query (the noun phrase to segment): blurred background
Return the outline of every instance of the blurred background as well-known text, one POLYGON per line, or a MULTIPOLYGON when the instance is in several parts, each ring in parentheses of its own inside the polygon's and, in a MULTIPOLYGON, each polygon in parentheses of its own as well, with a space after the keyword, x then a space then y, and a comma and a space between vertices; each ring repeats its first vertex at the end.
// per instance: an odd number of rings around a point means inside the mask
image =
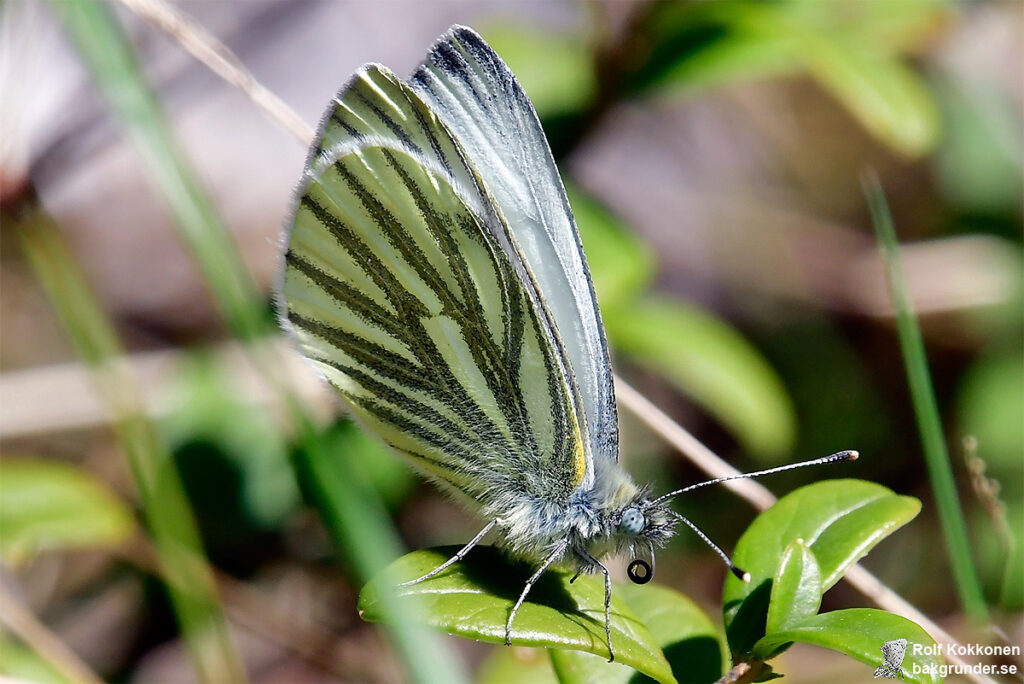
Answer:
MULTIPOLYGON (((891 204, 906 280, 923 334, 937 402, 987 611, 1020 644, 1024 591, 1024 367, 1021 226, 1024 6, 1019 2, 860 1, 694 2, 324 2, 262 1, 176 4, 311 126, 354 69, 371 60, 408 75, 449 24, 471 24, 505 58, 536 105, 568 187, 597 287, 617 372, 737 468, 749 470, 854 448, 863 458, 834 471, 802 470, 764 482, 778 495, 819 478, 859 477, 922 499, 924 511, 865 560, 883 581, 955 635, 972 635, 955 588, 924 461, 883 271, 860 183, 865 169, 877 170, 891 204)), ((0 6, 0 290, 0 577, 6 597, 37 616, 102 679, 177 682, 203 678, 194 626, 210 623, 253 681, 394 681, 407 676, 386 633, 359 620, 354 603, 373 561, 364 556, 467 541, 481 526, 345 420, 342 406, 274 336, 270 304, 282 232, 307 147, 128 5, 10 0, 0 6), (353 489, 387 544, 338 505, 353 489), (174 592, 175 572, 218 586, 205 599, 174 592), (176 557, 174 549, 202 547, 213 571, 176 557), (131 95, 140 82, 153 93, 131 95)), ((658 580, 687 594, 719 622, 723 567, 697 538, 681 533, 659 557, 658 580)), ((704 477, 621 406, 622 459, 635 478, 663 491, 704 477)), ((729 550, 756 512, 725 489, 708 489, 679 502, 679 509, 729 550)), ((867 681, 869 670, 842 655, 797 646, 774 668, 797 681, 867 681)), ((0 671, 30 679, 60 681, 65 677, 9 631, 0 636, 0 671)), ((445 638, 470 672, 499 680, 493 647, 445 638)), ((841 583, 825 596, 825 609, 869 604, 841 583)))

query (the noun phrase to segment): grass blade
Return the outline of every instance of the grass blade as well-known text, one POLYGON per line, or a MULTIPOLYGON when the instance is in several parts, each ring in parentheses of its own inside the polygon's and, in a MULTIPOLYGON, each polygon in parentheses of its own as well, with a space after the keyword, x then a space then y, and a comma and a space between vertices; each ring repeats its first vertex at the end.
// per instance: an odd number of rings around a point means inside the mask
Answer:
MULTIPOLYGON (((352 423, 344 424, 338 439, 330 440, 329 433, 318 432, 308 421, 298 426, 302 445, 294 457, 299 480, 308 497, 315 502, 328 529, 341 563, 350 567, 363 584, 403 554, 402 546, 379 497, 351 464, 355 459, 381 455, 360 452, 381 449, 381 445, 362 435, 352 423), (338 453, 340 446, 347 449, 348 453, 338 453)), ((412 609, 407 602, 400 602, 392 592, 382 591, 381 596, 382 610, 389 617, 384 625, 413 682, 463 682, 469 680, 461 668, 459 658, 453 654, 440 636, 409 615, 412 609)))
POLYGON ((121 121, 124 131, 139 153, 151 178, 163 196, 169 210, 173 213, 178 230, 196 260, 215 299, 221 307, 236 336, 248 341, 272 330, 263 302, 246 271, 232 238, 209 200, 188 168, 170 133, 158 103, 147 87, 129 44, 109 6, 103 2, 67 2, 56 0, 50 4, 63 22, 111 109, 121 121))
MULTIPOLYGON (((142 158, 152 178, 175 217, 177 227, 237 338, 248 343, 261 372, 283 397, 292 423, 297 426, 301 446, 294 462, 300 476, 314 489, 312 499, 332 534, 337 551, 365 579, 402 554, 397 536, 375 491, 357 487, 342 458, 323 447, 321 436, 280 374, 282 365, 266 344, 255 344, 262 337, 278 333, 266 313, 265 302, 247 273, 223 221, 185 163, 164 120, 158 103, 148 88, 124 33, 106 4, 99 2, 55 2, 51 3, 64 22, 100 88, 142 158), (359 535, 359 543, 349 543, 349 534, 359 535)), ((410 620, 398 619, 386 627, 410 675, 421 681, 436 680, 443 671, 451 675, 446 681, 458 681, 457 658, 436 635, 415 632, 410 620)))
POLYGON ((112 326, 92 294, 52 221, 35 207, 26 207, 14 225, 25 253, 52 306, 81 357, 89 364, 96 389, 111 409, 116 437, 130 464, 149 531, 153 537, 171 602, 199 677, 206 682, 243 681, 245 673, 232 645, 215 589, 213 577, 202 551, 199 533, 171 455, 143 413, 134 380, 120 359, 124 355, 112 326))
POLYGON ((923 339, 909 299, 899 257, 896 233, 883 190, 876 173, 870 172, 864 175, 863 185, 880 249, 890 294, 896 314, 898 335, 908 378, 909 387, 928 472, 959 598, 966 613, 973 620, 980 622, 988 620, 988 612, 976 571, 971 556, 963 514, 957 494, 951 465, 928 368, 923 339))

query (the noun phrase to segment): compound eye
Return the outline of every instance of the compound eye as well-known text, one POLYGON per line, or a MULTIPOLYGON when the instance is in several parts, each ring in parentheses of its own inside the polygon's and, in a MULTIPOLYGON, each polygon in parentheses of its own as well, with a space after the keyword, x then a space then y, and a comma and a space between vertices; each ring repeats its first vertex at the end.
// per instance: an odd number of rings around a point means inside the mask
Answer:
POLYGON ((632 535, 639 535, 644 528, 646 522, 642 513, 636 507, 632 507, 624 510, 619 527, 622 531, 632 535))

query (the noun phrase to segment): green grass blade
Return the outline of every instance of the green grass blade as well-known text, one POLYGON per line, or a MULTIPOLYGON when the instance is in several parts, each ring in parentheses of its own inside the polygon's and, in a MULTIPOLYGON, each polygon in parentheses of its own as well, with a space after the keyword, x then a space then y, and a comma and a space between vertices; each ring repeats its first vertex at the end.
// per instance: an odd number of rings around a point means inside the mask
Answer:
POLYGON ((137 149, 152 180, 159 189, 175 219, 180 234, 195 258, 212 292, 237 336, 247 341, 272 330, 263 302, 246 271, 233 240, 212 204, 188 168, 171 135, 156 99, 147 87, 130 46, 115 16, 105 2, 70 2, 56 0, 50 4, 60 17, 109 105, 122 124, 125 133, 137 149))
MULTIPOLYGON (((264 302, 244 267, 228 231, 179 152, 157 102, 147 86, 130 47, 115 17, 103 2, 64 2, 57 0, 53 3, 107 100, 145 162, 146 167, 176 219, 176 225, 205 278, 212 293, 237 337, 251 344, 264 335, 276 333, 265 312, 264 302)), ((256 363, 287 404, 290 420, 299 427, 300 455, 295 461, 301 476, 315 479, 314 486, 323 495, 311 497, 331 531, 337 550, 365 578, 401 554, 397 536, 376 493, 370 489, 357 490, 337 455, 324 449, 300 402, 288 390, 280 373, 281 363, 265 345, 250 344, 256 363), (353 525, 361 543, 348 546, 345 534, 353 525), (350 506, 352 501, 362 501, 359 507, 350 506)), ((435 679, 441 668, 451 668, 452 681, 456 681, 453 664, 459 661, 434 635, 419 639, 407 625, 410 621, 399 618, 386 628, 408 671, 419 680, 435 679)))
POLYGON ((209 682, 243 681, 244 671, 229 638, 226 624, 216 593, 213 576, 203 554, 198 530, 171 455, 142 411, 134 383, 121 360, 122 350, 109 320, 99 306, 50 219, 31 207, 18 217, 16 229, 27 258, 78 353, 90 365, 95 386, 111 410, 116 437, 130 464, 148 527, 156 547, 162 574, 186 643, 200 679, 209 682))
POLYGON ((951 465, 928 368, 923 339, 909 299, 899 257, 897 236, 882 187, 876 173, 867 173, 863 181, 865 193, 879 244, 890 294, 896 314, 899 340, 906 367, 910 392, 921 438, 927 468, 959 598, 967 616, 976 621, 988 620, 988 613, 977 574, 971 556, 963 513, 957 494, 951 465))
MULTIPOLYGON (((353 423, 346 423, 335 434, 319 432, 306 420, 298 425, 302 445, 294 457, 301 485, 320 510, 342 564, 349 566, 360 581, 366 582, 403 554, 403 549, 380 498, 351 464, 358 459, 384 456, 372 452, 384 447, 362 435, 353 423)), ((385 627, 412 680, 419 682, 462 682, 468 680, 459 663, 442 639, 409 614, 412 609, 407 602, 399 601, 395 592, 380 591, 381 608, 386 617, 385 627)))

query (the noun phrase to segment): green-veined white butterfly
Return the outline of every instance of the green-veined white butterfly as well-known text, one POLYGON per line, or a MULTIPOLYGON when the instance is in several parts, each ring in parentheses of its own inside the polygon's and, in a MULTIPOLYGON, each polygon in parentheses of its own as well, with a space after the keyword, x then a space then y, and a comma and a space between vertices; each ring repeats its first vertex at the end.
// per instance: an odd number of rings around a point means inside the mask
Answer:
MULTIPOLYGON (((606 637, 610 658, 614 658, 609 619, 610 576, 599 557, 612 552, 653 551, 667 542, 679 521, 693 528, 741 578, 744 574, 688 520, 668 508, 667 500, 702 483, 653 499, 619 466, 617 416, 607 344, 587 265, 564 189, 532 104, 505 63, 472 29, 454 26, 435 44, 409 81, 403 82, 385 67, 370 63, 359 70, 328 107, 307 162, 289 230, 280 300, 282 325, 294 333, 304 354, 340 393, 363 423, 443 488, 481 514, 488 524, 455 557, 413 583, 429 578, 460 559, 491 530, 499 531, 499 545, 539 566, 507 618, 505 643, 509 643, 515 615, 534 582, 550 564, 567 559, 583 572, 604 572, 606 637)), ((634 581, 647 581, 652 568, 636 559, 629 574, 634 581)), ((856 452, 843 452, 807 464, 850 459, 856 452)), ((793 468, 796 464, 740 477, 793 468)))

